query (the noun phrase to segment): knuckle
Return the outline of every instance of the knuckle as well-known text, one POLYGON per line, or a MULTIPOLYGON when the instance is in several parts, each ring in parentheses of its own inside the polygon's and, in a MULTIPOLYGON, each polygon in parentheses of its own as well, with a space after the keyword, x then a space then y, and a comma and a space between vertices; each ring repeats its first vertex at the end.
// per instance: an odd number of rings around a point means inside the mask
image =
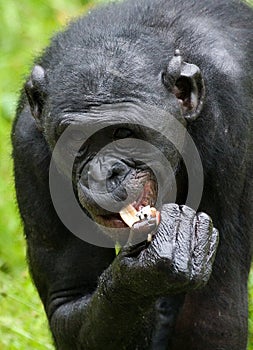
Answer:
POLYGON ((176 213, 180 213, 180 210, 179 205, 178 205, 174 203, 170 203, 168 204, 164 204, 162 207, 161 213, 167 212, 176 213))
POLYGON ((186 214, 188 215, 186 216, 194 216, 196 215, 196 211, 193 209, 185 205, 180 205, 179 208, 181 212, 181 213, 186 214))
POLYGON ((212 224, 212 220, 210 216, 207 214, 203 212, 199 212, 198 214, 197 212, 197 217, 199 221, 207 223, 212 224))

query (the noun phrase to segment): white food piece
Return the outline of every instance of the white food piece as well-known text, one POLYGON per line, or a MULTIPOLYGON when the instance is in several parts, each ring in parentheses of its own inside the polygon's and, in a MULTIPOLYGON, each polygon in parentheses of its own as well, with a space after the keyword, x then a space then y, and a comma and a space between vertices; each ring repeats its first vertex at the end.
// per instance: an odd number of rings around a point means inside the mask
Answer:
POLYGON ((121 210, 119 213, 123 221, 130 227, 132 227, 134 223, 138 222, 140 220, 155 218, 156 217, 158 213, 154 207, 150 207, 150 205, 146 206, 142 208, 137 212, 137 210, 130 204, 121 210))
POLYGON ((150 219, 156 217, 156 209, 154 207, 150 207, 150 205, 149 205, 147 206, 146 206, 142 208, 137 212, 136 216, 139 217, 139 220, 150 219))

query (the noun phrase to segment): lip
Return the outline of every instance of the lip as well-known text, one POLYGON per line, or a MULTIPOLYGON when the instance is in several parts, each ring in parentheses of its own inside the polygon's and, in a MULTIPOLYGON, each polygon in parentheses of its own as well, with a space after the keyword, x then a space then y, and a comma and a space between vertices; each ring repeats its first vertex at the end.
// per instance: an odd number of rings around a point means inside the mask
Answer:
POLYGON ((117 228, 129 228, 121 218, 119 214, 113 214, 111 215, 96 215, 94 218, 94 219, 97 223, 102 225, 106 227, 117 228))

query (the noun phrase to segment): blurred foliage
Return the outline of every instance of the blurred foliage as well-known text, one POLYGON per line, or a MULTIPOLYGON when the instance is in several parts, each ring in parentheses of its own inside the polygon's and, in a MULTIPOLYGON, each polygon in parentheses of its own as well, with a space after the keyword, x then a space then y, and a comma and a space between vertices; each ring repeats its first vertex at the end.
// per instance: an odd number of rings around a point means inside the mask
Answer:
MULTIPOLYGON (((11 123, 14 117, 18 92, 32 63, 33 59, 48 42, 53 33, 61 28, 71 18, 77 16, 103 0, 27 0, 23 1, 11 0, 7 1, 1 0, 0 5, 0 19, 1 23, 0 36, 1 49, 0 64, 0 230, 1 234, 0 251, 0 349, 17 350, 44 349, 53 349, 42 305, 30 280, 25 259, 25 245, 15 200, 12 171, 10 137, 11 123)), ((248 350, 253 350, 253 272, 249 281, 249 308, 250 312, 249 327, 249 345, 248 350)), ((249 1, 253 4, 253 0, 249 1)))

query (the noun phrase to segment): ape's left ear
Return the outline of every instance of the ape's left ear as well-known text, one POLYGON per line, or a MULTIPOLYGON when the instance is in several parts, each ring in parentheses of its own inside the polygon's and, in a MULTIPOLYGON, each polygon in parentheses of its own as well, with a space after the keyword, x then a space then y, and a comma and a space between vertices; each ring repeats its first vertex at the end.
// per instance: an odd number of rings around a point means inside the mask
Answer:
POLYGON ((205 95, 205 87, 201 72, 198 66, 194 64, 187 63, 183 61, 181 56, 179 50, 176 50, 174 56, 169 63, 166 70, 162 74, 162 78, 163 84, 173 92, 178 99, 180 104, 182 108, 182 112, 186 120, 195 120, 199 114, 202 109, 205 95))
POLYGON ((26 94, 30 105, 31 112, 36 121, 37 125, 39 129, 42 129, 41 120, 41 116, 45 101, 47 93, 47 82, 45 70, 40 66, 39 65, 35 65, 30 76, 29 80, 26 82, 25 87, 26 94))

